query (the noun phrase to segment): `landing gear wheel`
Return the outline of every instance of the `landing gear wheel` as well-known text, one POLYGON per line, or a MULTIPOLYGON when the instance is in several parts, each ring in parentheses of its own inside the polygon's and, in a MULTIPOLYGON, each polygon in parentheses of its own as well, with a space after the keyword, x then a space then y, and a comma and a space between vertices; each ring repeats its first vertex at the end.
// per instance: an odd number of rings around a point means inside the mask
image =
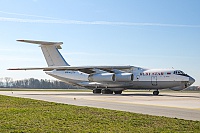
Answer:
POLYGON ((110 90, 109 94, 113 94, 113 91, 110 90))
POLYGON ((112 91, 108 89, 102 89, 101 92, 103 94, 113 94, 113 91, 112 91))
POLYGON ((102 94, 106 94, 106 90, 104 89, 102 89, 101 92, 102 94))
POLYGON ((114 91, 115 94, 121 94, 123 92, 121 91, 114 91))
POLYGON ((159 95, 159 91, 153 91, 153 95, 159 95))
POLYGON ((93 92, 95 94, 100 94, 101 93, 101 89, 94 89, 93 92))

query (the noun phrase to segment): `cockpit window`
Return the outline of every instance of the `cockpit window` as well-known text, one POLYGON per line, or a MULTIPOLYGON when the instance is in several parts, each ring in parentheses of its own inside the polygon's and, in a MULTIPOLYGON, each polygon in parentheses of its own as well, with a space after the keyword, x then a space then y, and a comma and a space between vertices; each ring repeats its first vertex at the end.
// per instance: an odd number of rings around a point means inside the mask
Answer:
POLYGON ((178 75, 189 76, 182 71, 178 70, 173 72, 175 73, 174 74, 178 75))
POLYGON ((173 74, 177 74, 175 72, 177 71, 174 71, 173 74))
POLYGON ((186 74, 182 71, 180 71, 181 74, 186 74))

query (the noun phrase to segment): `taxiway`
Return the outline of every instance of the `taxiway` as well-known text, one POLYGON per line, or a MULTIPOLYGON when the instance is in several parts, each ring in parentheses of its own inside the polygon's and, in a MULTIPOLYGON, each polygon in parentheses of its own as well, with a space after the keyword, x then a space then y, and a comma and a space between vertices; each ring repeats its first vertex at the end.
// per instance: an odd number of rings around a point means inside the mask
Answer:
POLYGON ((17 97, 28 98, 46 101, 59 103, 75 105, 80 106, 85 106, 92 107, 109 109, 114 110, 126 111, 130 112, 146 114, 160 116, 164 116, 173 118, 177 118, 189 120, 195 120, 200 121, 200 93, 196 93, 166 92, 161 92, 161 94, 157 96, 152 95, 152 92, 125 92, 121 95, 113 95, 107 94, 109 95, 94 94, 91 92, 82 92, 60 91, 0 91, 0 95, 4 95, 17 97))

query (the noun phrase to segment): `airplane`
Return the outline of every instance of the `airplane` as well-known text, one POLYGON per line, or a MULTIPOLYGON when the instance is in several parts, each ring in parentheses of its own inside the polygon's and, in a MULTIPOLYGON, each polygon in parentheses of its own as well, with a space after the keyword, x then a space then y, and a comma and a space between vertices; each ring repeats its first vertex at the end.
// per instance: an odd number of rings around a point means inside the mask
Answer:
POLYGON ((70 66, 65 60, 61 54, 58 49, 61 49, 62 42, 49 42, 45 41, 25 40, 18 40, 16 41, 37 44, 38 44, 42 51, 47 63, 48 67, 28 68, 11 68, 7 70, 43 70, 47 74, 53 77, 69 84, 76 85, 90 89, 92 89, 94 94, 121 94, 123 90, 130 89, 134 89, 155 90, 152 95, 159 95, 159 90, 164 89, 169 89, 173 90, 178 91, 182 90, 192 85, 195 81, 195 79, 180 70, 170 69, 148 69, 140 67, 132 66, 70 66))

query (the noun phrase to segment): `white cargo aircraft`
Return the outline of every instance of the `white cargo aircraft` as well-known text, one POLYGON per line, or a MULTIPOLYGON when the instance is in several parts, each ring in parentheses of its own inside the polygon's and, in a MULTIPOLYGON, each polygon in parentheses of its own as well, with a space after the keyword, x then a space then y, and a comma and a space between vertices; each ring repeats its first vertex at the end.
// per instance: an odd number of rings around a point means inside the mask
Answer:
POLYGON ((147 69, 139 67, 131 66, 71 66, 67 63, 58 50, 61 49, 62 42, 47 42, 43 41, 23 40, 18 40, 16 41, 31 43, 35 44, 39 44, 41 48, 47 63, 49 67, 35 68, 13 68, 7 70, 41 70, 45 71, 49 75, 62 81, 70 84, 85 87, 93 90, 93 93, 111 94, 115 93, 116 94, 121 94, 123 90, 130 89, 142 89, 155 90, 152 95, 158 95, 160 89, 165 89, 170 88, 168 89, 179 91, 177 90, 182 90, 188 87, 194 83, 195 79, 180 70, 168 69, 147 69))

